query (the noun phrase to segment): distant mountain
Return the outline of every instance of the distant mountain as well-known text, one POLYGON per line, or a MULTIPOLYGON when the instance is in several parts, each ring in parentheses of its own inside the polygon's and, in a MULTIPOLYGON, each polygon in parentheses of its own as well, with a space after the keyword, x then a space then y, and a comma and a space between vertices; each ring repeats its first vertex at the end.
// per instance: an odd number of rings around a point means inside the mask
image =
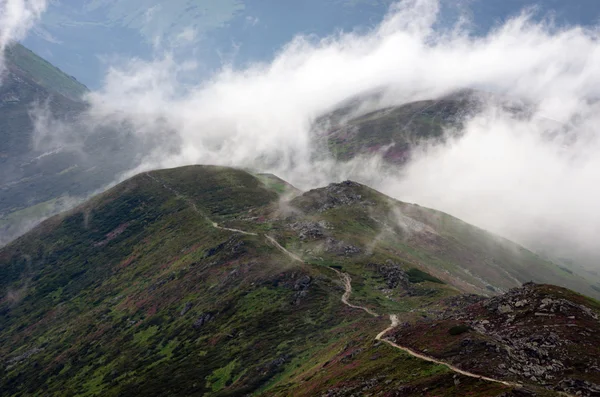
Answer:
MULTIPOLYGON (((349 181, 302 193, 272 174, 254 175, 238 169, 207 166, 193 166, 139 174, 68 212, 49 219, 0 251, 0 388, 8 395, 237 395, 342 396, 389 393, 406 396, 439 395, 508 396, 558 394, 544 388, 542 378, 518 377, 519 385, 495 371, 491 380, 479 378, 479 367, 471 373, 438 363, 413 357, 388 341, 391 334, 426 318, 445 307, 451 309, 470 292, 494 297, 526 281, 551 282, 599 297, 590 280, 570 273, 518 246, 437 211, 396 201, 363 185, 349 181)), ((575 305, 576 326, 581 312, 593 317, 599 312, 596 303, 572 292, 561 292, 560 306, 575 305)), ((465 336, 443 325, 439 330, 448 346, 465 336)), ((570 382, 564 390, 578 390, 579 367, 570 382)), ((529 354, 527 345, 516 345, 510 354, 529 354)), ((600 323, 584 321, 592 335, 600 330, 600 323)), ((568 321, 555 324, 557 336, 569 327, 568 321)), ((464 343, 455 348, 469 355, 469 344, 464 343)), ((469 335, 486 335, 468 324, 469 335)), ((511 310, 520 307, 508 293, 511 310)), ((580 342, 595 341, 591 335, 581 337, 580 342)), ((545 319, 531 312, 526 319, 545 319)), ((593 387, 594 378, 584 379, 593 387)), ((526 325, 522 332, 534 332, 526 325)))
POLYGON ((413 149, 425 143, 448 138, 446 130, 455 127, 459 127, 468 116, 477 114, 489 99, 483 92, 465 90, 444 97, 411 102, 396 106, 386 106, 381 104, 383 92, 370 93, 352 98, 338 105, 334 110, 319 117, 314 124, 313 129, 314 139, 328 149, 328 153, 338 160, 347 161, 357 156, 379 153, 390 163, 400 165, 407 163, 413 149))
POLYGON ((6 69, 0 85, 0 245, 31 227, 32 223, 65 207, 70 197, 84 197, 112 182, 121 173, 136 165, 145 146, 128 133, 126 128, 96 128, 85 123, 81 116, 89 109, 82 96, 89 91, 85 86, 24 47, 18 44, 6 50, 6 69))

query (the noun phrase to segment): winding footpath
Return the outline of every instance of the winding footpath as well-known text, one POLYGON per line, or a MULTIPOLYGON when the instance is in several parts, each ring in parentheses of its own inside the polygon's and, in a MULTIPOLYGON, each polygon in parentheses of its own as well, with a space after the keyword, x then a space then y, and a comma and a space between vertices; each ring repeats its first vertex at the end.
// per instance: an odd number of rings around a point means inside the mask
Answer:
POLYGON ((362 310, 374 317, 379 317, 379 315, 370 309, 366 307, 351 304, 349 301, 352 291, 351 278, 349 274, 341 272, 334 268, 330 268, 333 270, 339 275, 345 287, 345 291, 341 298, 342 303, 352 308, 362 310))
MULTIPOLYGON (((523 388, 522 384, 500 380, 476 374, 462 370, 453 365, 419 353, 409 348, 398 344, 384 337, 387 333, 395 328, 399 325, 399 320, 398 316, 394 314, 389 314, 391 325, 376 335, 375 339, 384 342, 393 347, 407 353, 412 356, 422 360, 445 366, 452 371, 461 375, 481 380, 502 384, 511 387, 523 388)), ((193 210, 204 218, 215 228, 222 230, 245 235, 258 236, 258 234, 237 229, 219 226, 216 222, 212 221, 208 216, 198 209, 195 203, 156 177, 146 173, 147 177, 160 184, 179 198, 187 202, 193 210)), ((341 302, 345 305, 354 309, 362 310, 373 317, 379 317, 379 315, 367 307, 352 304, 349 302, 352 292, 351 276, 334 268, 328 267, 337 273, 343 283, 345 290, 341 298, 341 302)), ((294 261, 304 263, 303 259, 297 255, 291 252, 277 242, 275 238, 265 234, 266 240, 287 256, 294 261)), ((566 396, 571 396, 568 394, 559 392, 559 394, 566 396)))
MULTIPOLYGON (((432 357, 421 354, 407 347, 402 346, 390 340, 383 338, 387 333, 399 325, 399 319, 397 315, 391 314, 389 317, 391 322, 390 326, 376 335, 375 339, 386 343, 393 347, 403 351, 415 357, 426 361, 445 366, 453 372, 469 377, 478 379, 502 384, 513 387, 522 387, 521 384, 504 381, 476 374, 462 370, 448 363, 436 359, 432 357)), ((348 302, 352 292, 351 277, 346 273, 342 273, 335 269, 334 270, 341 276, 345 286, 345 292, 340 300, 348 306, 353 308, 360 309, 375 317, 379 316, 371 310, 365 307, 353 305, 348 302)))

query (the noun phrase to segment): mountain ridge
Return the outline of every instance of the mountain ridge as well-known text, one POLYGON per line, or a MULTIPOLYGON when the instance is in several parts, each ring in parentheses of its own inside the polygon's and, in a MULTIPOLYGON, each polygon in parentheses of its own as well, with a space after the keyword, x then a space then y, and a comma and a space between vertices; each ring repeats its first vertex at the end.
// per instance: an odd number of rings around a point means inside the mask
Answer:
MULTIPOLYGON (((368 314, 394 314, 405 320, 425 315, 447 298, 456 297, 471 288, 456 275, 442 272, 443 280, 429 273, 442 264, 398 256, 390 247, 392 236, 376 238, 385 227, 378 222, 396 202, 365 186, 349 181, 304 193, 286 202, 285 193, 264 178, 241 170, 212 166, 190 166, 139 174, 70 211, 51 218, 0 251, 0 268, 5 276, 0 282, 0 350, 6 359, 0 369, 3 389, 17 395, 66 393, 80 395, 146 394, 215 395, 254 393, 268 395, 352 394, 353 384, 380 390, 405 390, 399 395, 421 395, 424 388, 444 394, 501 395, 515 387, 456 374, 444 366, 412 359, 374 338, 389 326, 388 317, 368 314)), ((434 246, 417 246, 402 238, 405 246, 431 256, 434 246)), ((548 394, 533 381, 526 386, 540 395, 548 394)), ((489 296, 501 292, 487 290, 489 296)))

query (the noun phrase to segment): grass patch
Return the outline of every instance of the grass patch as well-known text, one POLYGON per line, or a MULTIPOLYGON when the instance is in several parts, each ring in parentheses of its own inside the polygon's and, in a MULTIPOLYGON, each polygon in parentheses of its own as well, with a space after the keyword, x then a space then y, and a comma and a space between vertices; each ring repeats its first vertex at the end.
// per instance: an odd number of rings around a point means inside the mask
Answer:
POLYGON ((221 390, 226 387, 231 378, 232 373, 235 368, 237 364, 237 360, 235 360, 230 362, 227 366, 220 368, 214 371, 211 375, 207 377, 207 387, 211 388, 212 392, 217 392, 221 390))
POLYGON ((445 284, 444 282, 437 278, 417 268, 413 268, 409 270, 408 269, 407 273, 409 277, 409 281, 412 283, 421 283, 427 281, 440 284, 445 284))

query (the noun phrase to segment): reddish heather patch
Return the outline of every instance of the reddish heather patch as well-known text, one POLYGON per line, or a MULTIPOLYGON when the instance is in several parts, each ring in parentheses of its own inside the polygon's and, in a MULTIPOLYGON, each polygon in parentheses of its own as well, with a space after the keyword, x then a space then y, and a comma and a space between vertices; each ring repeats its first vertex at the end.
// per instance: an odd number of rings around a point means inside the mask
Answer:
POLYGON ((54 358, 52 362, 61 364, 65 363, 67 359, 75 353, 76 349, 75 347, 72 347, 65 350, 54 358))
POLYGON ((123 269, 129 266, 132 262, 138 258, 138 256, 137 255, 134 255, 130 256, 116 266, 117 269, 123 269))
POLYGON ((149 303, 150 299, 149 298, 145 298, 135 302, 134 304, 136 308, 137 309, 139 310, 143 308, 149 303))
POLYGON ((116 229, 105 235, 105 239, 103 241, 95 243, 93 247, 100 247, 104 246, 124 232, 126 230, 130 223, 128 222, 118 226, 116 229))
POLYGON ((160 267, 160 270, 165 270, 172 266, 172 265, 180 259, 180 256, 178 256, 172 259, 168 262, 160 267))
POLYGON ((135 310, 136 308, 132 297, 131 296, 127 296, 122 302, 117 305, 117 310, 123 311, 128 310, 135 310))
POLYGON ((217 334, 208 340, 208 344, 213 347, 216 346, 223 337, 223 335, 217 334))
POLYGON ((155 315, 157 312, 157 306, 158 305, 154 304, 146 311, 146 316, 149 317, 155 315))
POLYGON ((92 333, 87 335, 85 339, 86 342, 93 341, 94 341, 100 338, 110 327, 106 326, 104 326, 97 329, 97 330, 92 333))

